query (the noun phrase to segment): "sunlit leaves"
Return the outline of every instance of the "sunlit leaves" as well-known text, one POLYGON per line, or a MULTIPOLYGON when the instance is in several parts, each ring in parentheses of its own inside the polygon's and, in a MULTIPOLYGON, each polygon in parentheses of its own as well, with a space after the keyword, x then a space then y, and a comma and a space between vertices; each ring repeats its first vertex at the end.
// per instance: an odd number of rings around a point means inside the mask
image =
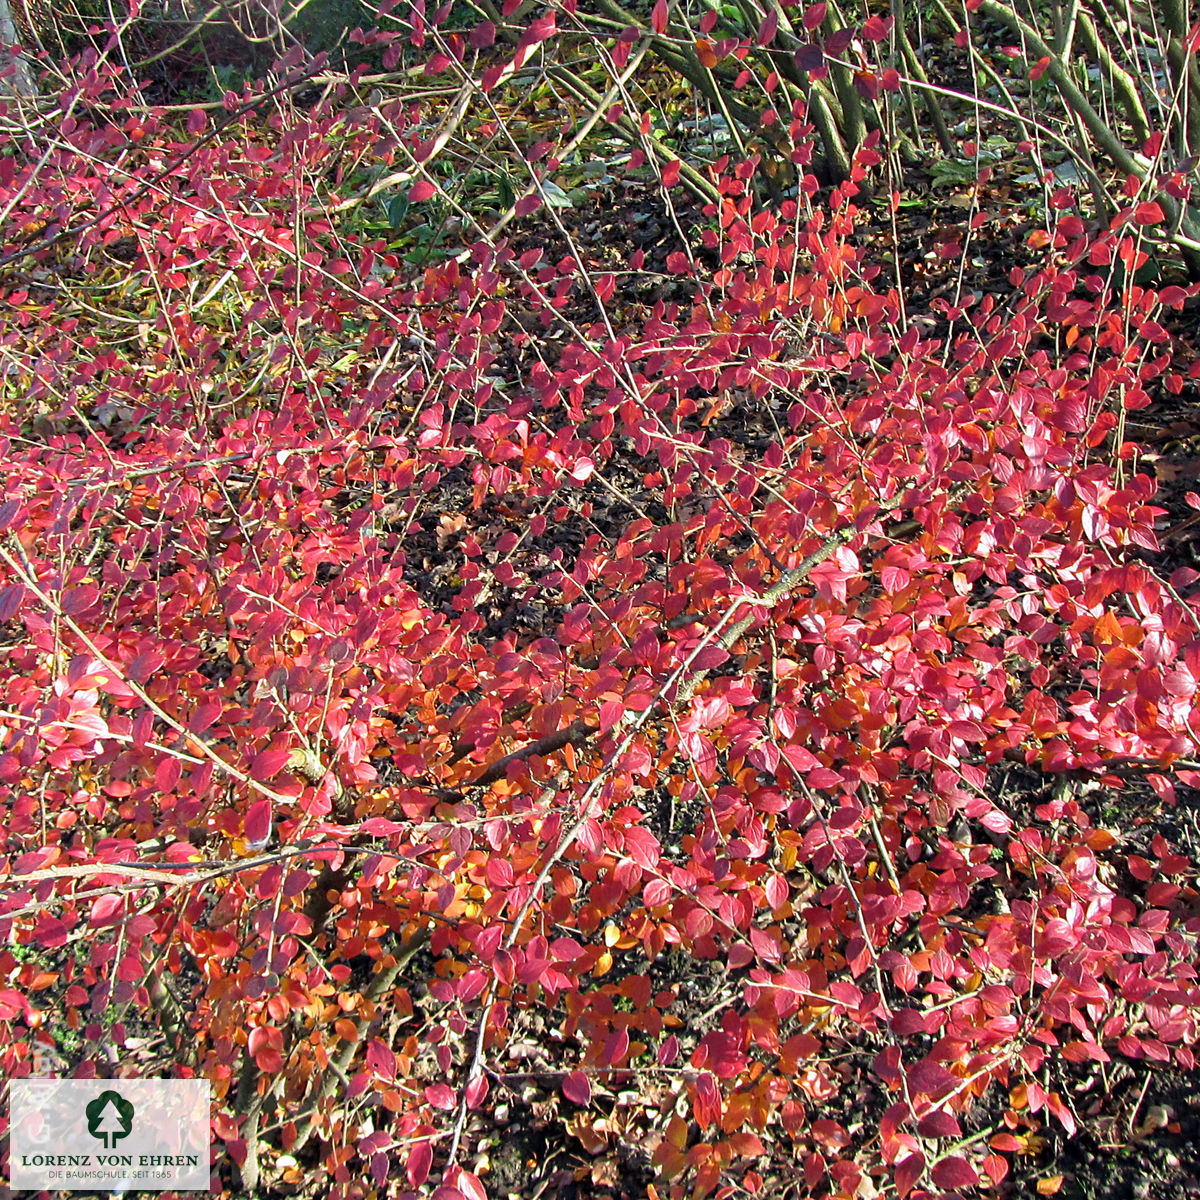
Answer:
MULTIPOLYGON (((135 211, 145 259, 130 260, 125 282, 139 298, 112 303, 124 350, 109 337, 75 280, 103 271, 109 231, 81 232, 59 292, 30 320, 27 282, 2 298, 5 344, 27 401, 49 423, 32 437, 19 413, 3 415, 0 784, 10 844, 0 1054, 8 1074, 28 1068, 41 1008, 84 1033, 110 1001, 136 1008, 142 1021, 164 1023, 147 990, 152 968, 184 994, 189 1054, 222 1087, 214 1131, 244 1163, 247 1101, 234 1080, 274 1097, 285 1148, 297 1121, 338 1130, 318 1169, 482 1196, 485 1181, 447 1163, 449 1132, 462 1117, 467 1141, 509 1101, 518 1078, 599 1155, 629 1094, 652 1097, 658 1189, 713 1190, 742 1179, 743 1160, 786 1144, 799 1187, 823 1194, 873 1154, 873 1176, 903 1194, 1001 1179, 1022 1141, 963 1146, 990 1088, 1016 1122, 1079 1121, 1058 1071, 1121 1056, 1188 1066, 1197 1039, 1194 947, 1180 931, 1195 903, 1192 863, 1164 835, 1131 843, 1075 780, 1143 769, 1150 790, 1167 802, 1191 757, 1200 650, 1181 574, 1169 586, 1155 574, 1158 520, 1150 479, 1106 465, 1114 396, 1142 404, 1168 365, 1163 310, 1189 301, 1188 289, 1132 289, 1120 298, 1087 287, 1063 255, 1086 233, 1065 207, 1008 295, 965 298, 954 315, 958 341, 913 323, 882 273, 850 183, 821 206, 813 176, 777 210, 756 203, 747 164, 725 161, 714 173, 722 197, 687 252, 580 263, 543 239, 478 240, 459 256, 408 264, 394 246, 420 208, 455 198, 435 156, 430 117, 392 114, 426 177, 404 179, 380 199, 371 238, 337 209, 330 182, 390 153, 379 128, 313 113, 302 126, 236 121, 196 149, 196 113, 147 121, 138 140, 178 172, 129 162, 130 182, 66 151, 0 170, 16 254, 21 231, 69 185, 82 210, 117 202, 135 211), (877 1150, 831 1108, 864 1078, 883 1100, 877 1150), (652 267, 684 298, 630 306, 629 281, 652 267), (711 998, 686 974, 720 964, 711 998), (68 983, 60 948, 83 956, 68 983), (807 343, 797 355, 785 332, 800 325, 807 343)), ((472 53, 511 43, 483 24, 446 48, 484 76, 499 107, 515 64, 472 53)), ((1077 245, 1089 270, 1136 254, 1148 205, 1127 210, 1124 228, 1077 245)), ((551 54, 556 15, 535 11, 516 35, 520 56, 551 54)), ((527 129, 515 165, 548 164, 559 134, 527 129)), ((526 180, 514 220, 539 212, 550 179, 526 180)), ((692 47, 710 71, 738 47, 703 36, 692 47)), ((639 204, 684 178, 670 159, 639 204)), ((800 48, 808 71, 849 37, 800 48)), ((810 37, 828 14, 816 4, 802 14, 810 37)), ((654 5, 651 29, 671 24, 666 0, 654 5)))
POLYGON ((409 190, 407 196, 408 203, 420 203, 430 199, 437 194, 437 186, 428 179, 420 179, 409 190))
POLYGON ((564 1078, 562 1086, 563 1094, 573 1103, 580 1105, 588 1105, 591 1095, 591 1088, 587 1075, 581 1072, 573 1072, 564 1078))
POLYGON ((1141 226, 1151 226, 1160 224, 1166 219, 1161 205, 1155 201, 1144 201, 1137 206, 1134 211, 1134 222, 1141 226))

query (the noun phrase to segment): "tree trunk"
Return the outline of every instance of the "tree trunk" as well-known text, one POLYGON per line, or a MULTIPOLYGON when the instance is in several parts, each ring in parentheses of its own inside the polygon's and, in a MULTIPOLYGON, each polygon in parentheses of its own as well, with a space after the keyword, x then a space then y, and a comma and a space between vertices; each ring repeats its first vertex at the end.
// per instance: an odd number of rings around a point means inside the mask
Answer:
MULTIPOLYGON (((7 79, 0 81, 0 91, 10 91, 19 96, 32 96, 35 92, 33 74, 24 54, 16 54, 15 59, 15 71, 7 79)), ((0 0, 0 46, 10 47, 24 41, 9 0, 0 0)))

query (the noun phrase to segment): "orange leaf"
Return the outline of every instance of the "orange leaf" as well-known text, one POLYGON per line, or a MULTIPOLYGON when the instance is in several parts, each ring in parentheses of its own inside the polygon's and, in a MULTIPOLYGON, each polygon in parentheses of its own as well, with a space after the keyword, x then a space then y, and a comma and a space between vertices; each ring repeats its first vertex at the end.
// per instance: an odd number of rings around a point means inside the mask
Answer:
POLYGON ((699 61, 706 69, 712 70, 717 66, 718 60, 714 52, 714 45, 708 38, 699 38, 694 43, 699 61))
POLYGON ((1064 1176, 1060 1175, 1053 1175, 1037 1181, 1036 1188, 1039 1195, 1044 1196, 1052 1196, 1058 1193, 1064 1182, 1064 1176))

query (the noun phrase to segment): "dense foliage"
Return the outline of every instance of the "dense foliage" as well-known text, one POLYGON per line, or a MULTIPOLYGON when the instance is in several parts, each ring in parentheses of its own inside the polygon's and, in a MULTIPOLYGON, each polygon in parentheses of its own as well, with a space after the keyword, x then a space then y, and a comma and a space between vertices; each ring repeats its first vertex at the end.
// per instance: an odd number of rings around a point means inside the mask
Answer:
MULTIPOLYGON (((869 135, 832 192, 810 174, 813 129, 803 100, 766 120, 795 173, 791 191, 763 193, 756 156, 662 162, 660 141, 613 167, 601 198, 657 212, 672 244, 659 261, 587 240, 562 204, 567 135, 539 111, 525 71, 571 53, 571 5, 523 16, 521 28, 438 34, 442 14, 379 52, 424 58, 430 97, 375 96, 296 57, 260 86, 181 112, 134 103, 116 45, 82 56, 72 88, 1 112, 2 285, 0 788, 7 837, 0 897, 0 1063, 9 1078, 47 1069, 198 1074, 214 1081, 215 1176, 230 1193, 485 1197, 506 1116, 535 1095, 581 1152, 578 1176, 636 1140, 646 1196, 779 1194, 770 1172, 789 1160, 804 1196, 988 1194, 1042 1129, 1078 1130, 1072 1072, 1124 1058, 1194 1071, 1198 1028, 1196 864, 1187 848, 1122 813, 1122 787, 1136 783, 1169 809, 1177 786, 1199 784, 1197 572, 1161 562, 1154 481, 1137 469, 1126 414, 1184 386, 1164 322, 1195 289, 1137 277, 1165 212, 1136 178, 1111 224, 1088 227, 1057 190, 999 294, 964 290, 916 315, 876 235, 902 198, 878 189, 883 140, 869 135), (466 144, 508 144, 522 169, 501 229, 486 234, 442 152, 469 127, 466 144), (415 232, 420 214, 457 228, 455 245, 415 232), (687 170, 709 189, 701 209, 678 186, 687 170), (853 1090, 857 1124, 835 1100, 853 1090)), ((640 33, 595 46, 619 75, 640 33)), ((651 133, 630 96, 607 119, 651 133)), ((977 204, 945 259, 987 221, 977 204)))

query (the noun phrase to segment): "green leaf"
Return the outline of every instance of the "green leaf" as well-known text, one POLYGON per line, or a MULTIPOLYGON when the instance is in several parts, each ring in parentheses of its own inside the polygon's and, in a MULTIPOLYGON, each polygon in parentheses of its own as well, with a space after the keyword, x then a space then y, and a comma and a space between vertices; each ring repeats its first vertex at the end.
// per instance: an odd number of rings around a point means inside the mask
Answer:
POLYGON ((552 181, 545 181, 541 185, 545 201, 549 206, 557 208, 573 208, 573 202, 566 192, 558 185, 552 181))
POLYGON ((930 167, 931 185, 933 189, 968 186, 974 183, 978 175, 977 169, 973 162, 967 162, 946 158, 935 161, 930 167))
POLYGON ((407 195, 399 194, 392 197, 386 207, 386 213, 390 226, 394 229, 401 226, 409 210, 410 204, 407 195))

